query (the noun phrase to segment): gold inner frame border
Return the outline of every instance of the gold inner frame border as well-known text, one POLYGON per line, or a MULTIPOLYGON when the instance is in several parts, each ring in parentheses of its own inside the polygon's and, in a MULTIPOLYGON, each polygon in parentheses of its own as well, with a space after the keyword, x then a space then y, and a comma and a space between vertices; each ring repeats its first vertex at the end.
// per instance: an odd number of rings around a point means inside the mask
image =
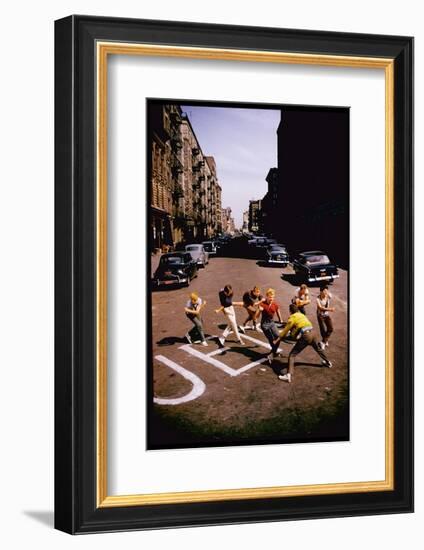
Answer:
POLYGON ((96 436, 97 508, 185 503, 334 494, 359 493, 394 490, 394 179, 394 60, 390 58, 379 58, 227 49, 156 45, 149 44, 97 41, 96 46, 97 78, 96 98, 97 102, 96 122, 97 138, 97 174, 96 181, 97 199, 96 212, 97 252, 96 256, 97 290, 96 318, 97 322, 96 351, 97 409, 96 436), (386 270, 385 289, 386 306, 385 321, 385 480, 322 484, 226 489, 163 493, 155 493, 109 496, 107 488, 107 268, 107 64, 109 55, 126 55, 172 57, 238 61, 380 69, 385 70, 385 266, 386 270))

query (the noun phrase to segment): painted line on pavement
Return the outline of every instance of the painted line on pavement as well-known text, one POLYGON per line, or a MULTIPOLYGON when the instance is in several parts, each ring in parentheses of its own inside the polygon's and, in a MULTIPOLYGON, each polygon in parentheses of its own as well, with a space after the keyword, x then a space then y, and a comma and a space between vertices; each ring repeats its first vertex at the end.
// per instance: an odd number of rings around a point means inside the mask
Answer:
MULTIPOLYGON (((182 349, 188 353, 201 360, 218 368, 227 374, 233 377, 238 376, 246 371, 267 361, 267 357, 263 357, 240 368, 236 369, 230 367, 224 363, 215 359, 208 354, 205 354, 193 348, 188 344, 179 348, 182 349)), ((263 343, 261 343, 265 347, 267 346, 263 343)))
POLYGON ((193 387, 191 391, 182 397, 169 399, 163 398, 158 398, 154 397, 154 403, 161 405, 177 405, 191 401, 201 396, 204 392, 206 388, 205 384, 199 377, 173 361, 163 356, 159 355, 154 357, 158 361, 163 363, 178 373, 193 384, 193 387))
MULTIPOLYGON (((218 368, 227 374, 233 377, 238 376, 254 367, 259 365, 267 361, 267 357, 263 357, 240 368, 236 369, 230 367, 221 361, 214 358, 214 356, 219 354, 225 351, 229 351, 233 349, 228 347, 218 349, 208 353, 204 353, 197 349, 192 344, 184 344, 178 348, 206 363, 218 368)), ((256 344, 266 349, 271 349, 270 344, 256 338, 242 334, 241 338, 256 344)), ((218 338, 215 336, 208 336, 206 340, 212 340, 218 338)), ((277 352, 282 353, 283 351, 280 347, 277 352)))
POLYGON ((264 358, 260 358, 262 359, 253 362, 239 369, 238 370, 238 374, 241 374, 254 367, 264 363, 267 362, 267 358, 266 357, 264 358))
POLYGON ((218 368, 231 376, 237 376, 237 370, 233 369, 234 368, 229 367, 220 361, 201 352, 196 349, 192 348, 189 344, 186 345, 179 348, 203 361, 218 368))
POLYGON ((216 355, 217 355, 226 351, 230 350, 232 348, 224 347, 222 348, 218 348, 218 349, 211 352, 207 354, 205 354, 209 357, 216 355))
MULTIPOLYGON (((241 337, 268 349, 271 349, 271 347, 269 343, 268 343, 252 337, 250 336, 244 335, 241 337)), ((277 351, 280 353, 283 353, 283 350, 280 348, 279 347, 277 351)))

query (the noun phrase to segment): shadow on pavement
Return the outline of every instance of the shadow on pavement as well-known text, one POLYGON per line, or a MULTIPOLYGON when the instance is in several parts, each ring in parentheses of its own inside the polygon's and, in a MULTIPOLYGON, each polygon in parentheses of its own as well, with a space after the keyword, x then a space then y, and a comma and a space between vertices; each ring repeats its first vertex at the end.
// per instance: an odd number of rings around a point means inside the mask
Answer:
POLYGON ((284 273, 281 275, 281 279, 287 282, 293 286, 299 286, 299 278, 297 274, 293 273, 284 273))
POLYGON ((333 284, 333 281, 319 281, 309 282, 305 281, 295 273, 284 273, 281 275, 281 279, 287 282, 293 286, 298 286, 302 283, 306 283, 309 288, 320 288, 324 284, 330 286, 333 284))
POLYGON ((265 260, 259 260, 255 263, 260 267, 264 267, 274 269, 284 269, 284 267, 285 266, 274 263, 274 264, 266 262, 265 260))
POLYGON ((178 337, 170 336, 171 337, 166 337, 156 342, 157 345, 162 346, 169 346, 180 343, 182 344, 187 343, 186 339, 182 337, 178 337))
POLYGON ((168 292, 172 290, 175 290, 183 288, 187 286, 188 285, 182 284, 174 284, 172 285, 164 285, 159 287, 155 285, 151 285, 151 291, 152 293, 161 292, 168 292))

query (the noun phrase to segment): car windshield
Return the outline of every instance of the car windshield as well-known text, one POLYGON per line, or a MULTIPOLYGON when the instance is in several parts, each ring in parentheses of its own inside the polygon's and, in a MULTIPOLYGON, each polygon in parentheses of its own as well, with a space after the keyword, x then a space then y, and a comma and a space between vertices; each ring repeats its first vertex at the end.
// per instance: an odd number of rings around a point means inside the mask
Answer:
POLYGON ((181 256, 162 256, 160 262, 163 265, 175 265, 179 264, 184 263, 183 257, 181 256))
POLYGON ((272 252, 286 252, 286 251, 285 247, 273 245, 268 249, 272 252))
POLYGON ((190 246, 186 246, 186 250, 189 251, 201 251, 203 247, 201 246, 203 245, 188 245, 190 246))
POLYGON ((321 265, 330 264, 330 260, 329 259, 326 255, 322 254, 320 255, 315 255, 307 256, 305 260, 305 264, 313 266, 314 265, 321 265))

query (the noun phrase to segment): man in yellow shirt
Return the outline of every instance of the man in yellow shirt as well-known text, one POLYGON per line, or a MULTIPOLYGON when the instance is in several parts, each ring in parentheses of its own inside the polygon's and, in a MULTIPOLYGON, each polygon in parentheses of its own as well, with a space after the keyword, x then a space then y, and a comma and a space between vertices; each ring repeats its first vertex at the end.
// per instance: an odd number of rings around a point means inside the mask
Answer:
POLYGON ((275 342, 276 346, 290 332, 291 337, 297 340, 289 355, 288 364, 288 370, 286 375, 279 375, 279 379, 290 383, 293 377, 295 362, 295 357, 308 346, 312 346, 313 348, 321 358, 321 363, 331 369, 332 364, 328 359, 324 351, 319 348, 317 339, 312 332, 313 328, 312 324, 306 316, 299 311, 297 305, 290 304, 289 309, 291 314, 284 329, 280 332, 280 336, 275 342))

